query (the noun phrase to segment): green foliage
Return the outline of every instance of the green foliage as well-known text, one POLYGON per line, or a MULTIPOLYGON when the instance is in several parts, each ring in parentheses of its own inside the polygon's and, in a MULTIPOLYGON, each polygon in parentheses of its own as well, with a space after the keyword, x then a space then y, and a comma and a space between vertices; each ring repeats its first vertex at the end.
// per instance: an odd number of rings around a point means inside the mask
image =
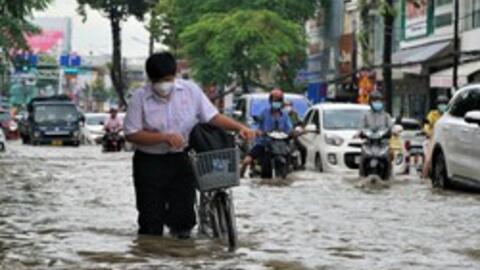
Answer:
POLYGON ((187 27, 180 36, 180 40, 183 47, 183 52, 188 56, 193 68, 195 78, 204 83, 216 83, 227 84, 237 79, 241 81, 243 85, 258 82, 260 78, 260 71, 269 70, 279 64, 282 56, 301 55, 305 47, 305 41, 301 25, 284 19, 275 12, 264 10, 243 10, 239 9, 228 13, 205 14, 197 23, 187 27))
POLYGON ((141 21, 146 12, 154 5, 154 1, 150 0, 77 0, 79 6, 78 11, 86 20, 86 14, 85 7, 88 6, 93 9, 103 12, 105 16, 111 19, 126 20, 130 16, 134 16, 141 21))
POLYGON ((7 49, 28 49, 24 34, 30 34, 37 33, 39 30, 26 19, 32 15, 34 10, 41 10, 46 8, 51 1, 52 0, 26 0, 20 1, 0 0, 0 31, 3 35, 0 35, 0 47, 7 49))

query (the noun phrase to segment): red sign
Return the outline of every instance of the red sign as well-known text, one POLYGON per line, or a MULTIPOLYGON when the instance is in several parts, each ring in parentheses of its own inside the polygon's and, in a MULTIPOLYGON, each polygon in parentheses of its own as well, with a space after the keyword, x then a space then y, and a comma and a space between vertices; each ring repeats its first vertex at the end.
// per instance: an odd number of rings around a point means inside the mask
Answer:
POLYGON ((374 71, 362 71, 357 75, 358 81, 358 91, 359 89, 358 103, 363 104, 368 104, 369 102, 370 97, 370 93, 374 91, 376 87, 376 75, 374 71))
POLYGON ((35 53, 45 53, 49 52, 54 48, 60 44, 64 36, 63 32, 59 31, 42 31, 40 34, 26 37, 27 43, 32 51, 35 53))

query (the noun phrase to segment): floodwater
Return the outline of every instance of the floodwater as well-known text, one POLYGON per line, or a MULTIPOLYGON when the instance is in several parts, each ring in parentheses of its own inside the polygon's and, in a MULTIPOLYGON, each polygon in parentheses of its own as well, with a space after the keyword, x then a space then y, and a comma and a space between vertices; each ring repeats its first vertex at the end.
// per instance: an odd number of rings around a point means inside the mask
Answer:
POLYGON ((240 245, 236 253, 228 253, 220 243, 196 235, 193 240, 179 241, 171 238, 141 237, 136 236, 136 214, 131 176, 131 153, 103 154, 98 147, 60 148, 23 146, 16 143, 8 145, 10 151, 0 156, 0 269, 272 269, 276 270, 331 269, 480 269, 480 197, 473 194, 432 190, 429 184, 413 177, 397 178, 389 188, 359 188, 355 176, 322 175, 311 172, 300 172, 291 176, 292 182, 277 184, 267 181, 244 179, 240 187, 234 189, 240 245))

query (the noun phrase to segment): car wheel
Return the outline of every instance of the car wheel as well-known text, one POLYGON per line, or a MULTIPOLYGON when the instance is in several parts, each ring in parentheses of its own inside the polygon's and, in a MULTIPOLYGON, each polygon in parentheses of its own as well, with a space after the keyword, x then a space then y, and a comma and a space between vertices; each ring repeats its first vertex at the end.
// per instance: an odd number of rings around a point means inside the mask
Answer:
POLYGON ((321 157, 319 153, 317 153, 315 159, 315 169, 319 172, 323 172, 323 165, 321 157))
POLYGON ((441 188, 444 189, 449 187, 450 181, 448 178, 448 174, 445 159, 443 153, 440 152, 434 156, 433 168, 432 183, 433 187, 437 188, 441 188))

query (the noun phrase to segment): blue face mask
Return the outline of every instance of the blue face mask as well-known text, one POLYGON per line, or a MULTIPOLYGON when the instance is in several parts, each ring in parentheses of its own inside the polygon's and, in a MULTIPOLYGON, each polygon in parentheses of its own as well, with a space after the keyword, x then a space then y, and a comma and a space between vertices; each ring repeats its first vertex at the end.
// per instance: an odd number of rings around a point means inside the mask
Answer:
POLYGON ((384 105, 383 102, 379 101, 373 101, 371 105, 372 109, 376 112, 382 111, 384 109, 384 105))
POLYGON ((279 110, 283 107, 283 103, 281 102, 272 102, 271 107, 273 107, 271 108, 275 110, 279 110))

